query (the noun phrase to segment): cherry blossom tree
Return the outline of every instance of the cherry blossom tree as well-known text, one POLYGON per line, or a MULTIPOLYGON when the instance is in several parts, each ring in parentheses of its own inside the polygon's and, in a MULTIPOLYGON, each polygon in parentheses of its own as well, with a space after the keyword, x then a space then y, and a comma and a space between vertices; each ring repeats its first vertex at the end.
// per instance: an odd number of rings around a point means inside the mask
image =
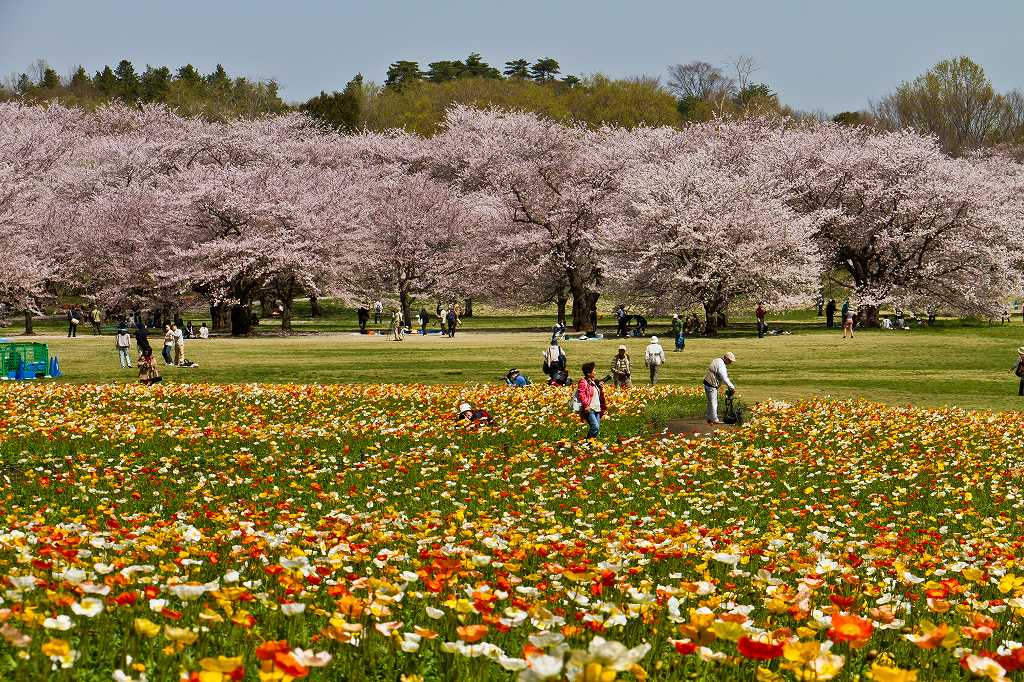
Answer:
POLYGON ((615 289, 624 297, 660 313, 697 305, 705 309, 706 327, 712 335, 717 329, 719 315, 736 299, 764 300, 783 305, 807 300, 815 291, 820 273, 818 254, 811 238, 815 222, 810 216, 801 216, 787 206, 777 173, 768 164, 755 164, 742 171, 709 151, 685 154, 670 162, 647 165, 630 174, 623 182, 623 211, 620 221, 606 232, 607 258, 621 267, 609 268, 615 289))
POLYGON ((54 177, 72 156, 79 142, 82 113, 59 106, 34 107, 13 103, 0 104, 0 252, 5 260, 0 272, 0 302, 25 315, 25 333, 32 334, 32 315, 40 311, 41 302, 49 296, 59 279, 58 263, 63 255, 61 241, 56 238, 57 217, 64 209, 56 202, 52 187, 54 177))
POLYGON ((394 295, 406 321, 411 320, 413 297, 431 296, 447 300, 468 296, 477 285, 481 267, 480 246, 489 238, 484 226, 495 217, 494 207, 489 205, 486 197, 462 195, 457 188, 422 172, 409 173, 401 166, 394 164, 385 168, 363 173, 353 185, 354 228, 343 237, 338 271, 341 288, 350 299, 366 301, 385 292, 394 295))
POLYGON ((609 218, 619 171, 630 159, 589 153, 595 142, 593 134, 581 127, 569 127, 531 113, 476 109, 457 105, 447 112, 443 133, 433 138, 431 162, 435 173, 458 182, 466 192, 491 192, 499 201, 499 214, 491 238, 505 256, 493 259, 491 281, 500 283, 506 303, 540 303, 567 291, 573 302, 573 327, 578 330, 588 328, 604 279, 603 263, 595 242, 601 223, 609 218))
POLYGON ((1011 171, 1006 159, 982 160, 952 159, 944 154, 935 139, 907 131, 878 134, 866 129, 824 124, 809 130, 794 130, 780 150, 781 164, 792 186, 791 205, 802 213, 826 211, 813 236, 833 265, 849 270, 856 300, 864 307, 870 323, 876 323, 878 307, 884 304, 926 303, 967 314, 991 314, 1008 291, 1021 291, 1022 256, 1021 252, 1020 173, 1011 171))

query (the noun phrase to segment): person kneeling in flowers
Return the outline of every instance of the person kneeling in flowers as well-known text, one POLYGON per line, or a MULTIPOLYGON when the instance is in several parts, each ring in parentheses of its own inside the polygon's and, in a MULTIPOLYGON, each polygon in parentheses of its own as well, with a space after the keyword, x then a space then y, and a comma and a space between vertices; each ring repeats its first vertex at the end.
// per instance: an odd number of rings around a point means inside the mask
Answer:
POLYGON ((139 382, 144 385, 148 385, 162 381, 162 378, 154 361, 151 348, 147 348, 142 350, 137 362, 139 373, 139 382))
POLYGON ((600 420, 604 413, 606 406, 602 383, 594 378, 595 363, 589 362, 582 365, 583 378, 579 381, 576 392, 580 405, 580 416, 584 423, 588 424, 587 439, 594 438, 599 434, 600 420))
POLYGON ((458 415, 457 420, 461 421, 464 420, 472 424, 481 425, 491 424, 492 420, 492 416, 485 410, 481 409, 475 409, 467 402, 463 402, 458 407, 458 415))

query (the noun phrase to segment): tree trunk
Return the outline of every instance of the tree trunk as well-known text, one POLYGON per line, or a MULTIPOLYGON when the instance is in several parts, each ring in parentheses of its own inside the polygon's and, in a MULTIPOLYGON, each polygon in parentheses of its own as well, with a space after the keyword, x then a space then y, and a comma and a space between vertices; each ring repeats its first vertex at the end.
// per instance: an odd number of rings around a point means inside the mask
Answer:
POLYGON ((242 302, 232 305, 230 310, 231 326, 231 335, 235 337, 242 337, 251 335, 253 331, 252 319, 253 313, 251 304, 248 302, 242 302))
POLYGON ((223 331, 229 327, 231 322, 229 307, 222 302, 210 306, 211 322, 211 329, 214 331, 223 331))
POLYGON ((464 307, 462 317, 469 318, 473 317, 472 300, 471 298, 466 298, 464 301, 464 307))
POLYGON ((399 296, 401 311, 403 319, 403 325, 407 325, 411 327, 411 297, 408 291, 400 287, 399 296))
POLYGON ((322 315, 322 313, 319 301, 318 296, 314 294, 310 294, 309 297, 311 313, 311 317, 316 318, 320 318, 322 315))
POLYGON ((31 311, 27 310, 24 313, 25 326, 24 331, 24 335, 34 335, 33 322, 33 317, 31 311))
POLYGON ((593 322, 593 317, 600 294, 592 292, 583 291, 573 293, 573 327, 574 331, 596 331, 596 326, 593 322))
POLYGON ((273 302, 269 300, 265 292, 261 290, 259 294, 260 312, 260 317, 264 318, 272 316, 273 306, 273 302))
POLYGON ((719 307, 720 303, 717 301, 710 301, 703 304, 705 312, 705 336, 716 336, 719 327, 720 313, 719 307))
POLYGON ((864 325, 868 327, 879 327, 879 306, 875 305, 861 305, 859 308, 859 312, 863 314, 864 325))
POLYGON ((557 298, 557 321, 564 326, 566 322, 566 310, 568 299, 566 295, 559 294, 557 298))

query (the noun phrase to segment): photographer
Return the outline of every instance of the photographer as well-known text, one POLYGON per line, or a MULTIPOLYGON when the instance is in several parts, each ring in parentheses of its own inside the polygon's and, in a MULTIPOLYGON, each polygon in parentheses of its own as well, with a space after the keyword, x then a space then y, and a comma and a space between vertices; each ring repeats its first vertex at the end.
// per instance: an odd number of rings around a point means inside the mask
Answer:
POLYGON ((600 420, 606 410, 606 404, 603 389, 603 384, 607 379, 599 381, 594 378, 595 363, 589 362, 582 365, 583 378, 579 381, 576 392, 580 405, 580 417, 588 426, 587 439, 594 438, 599 434, 600 420))

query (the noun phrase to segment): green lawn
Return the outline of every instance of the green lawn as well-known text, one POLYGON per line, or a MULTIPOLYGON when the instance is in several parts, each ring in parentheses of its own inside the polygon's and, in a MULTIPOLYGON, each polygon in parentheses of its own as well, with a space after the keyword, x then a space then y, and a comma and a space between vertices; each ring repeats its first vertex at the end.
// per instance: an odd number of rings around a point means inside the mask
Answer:
MULTIPOLYGON (((858 396, 890 403, 911 403, 924 406, 957 405, 970 408, 1021 409, 1024 399, 1018 399, 1016 379, 1010 371, 1018 346, 1024 345, 1024 325, 967 325, 946 321, 946 326, 899 331, 860 331, 855 339, 844 341, 838 331, 821 330, 812 317, 791 321, 794 334, 757 339, 745 320, 720 339, 689 338, 685 352, 671 353, 661 375, 666 382, 698 385, 709 359, 730 349, 739 357, 731 372, 746 402, 820 395, 840 397, 858 396)), ((193 369, 162 368, 167 382, 359 382, 486 383, 498 381, 508 368, 515 365, 536 380, 541 379, 541 354, 549 340, 546 332, 510 332, 484 331, 510 324, 509 318, 480 317, 454 338, 411 336, 399 344, 383 336, 361 336, 350 332, 242 339, 220 338, 188 342, 186 355, 201 366, 193 369)), ((134 382, 135 373, 119 369, 112 336, 92 337, 87 331, 74 340, 53 333, 40 336, 60 358, 66 382, 134 382)), ((564 345, 575 377, 582 362, 593 361, 606 368, 620 341, 608 339, 601 341, 566 341, 564 345)), ((642 360, 646 339, 632 339, 626 342, 634 362, 636 379, 643 380, 642 360)), ((158 351, 159 339, 151 339, 158 351)))

